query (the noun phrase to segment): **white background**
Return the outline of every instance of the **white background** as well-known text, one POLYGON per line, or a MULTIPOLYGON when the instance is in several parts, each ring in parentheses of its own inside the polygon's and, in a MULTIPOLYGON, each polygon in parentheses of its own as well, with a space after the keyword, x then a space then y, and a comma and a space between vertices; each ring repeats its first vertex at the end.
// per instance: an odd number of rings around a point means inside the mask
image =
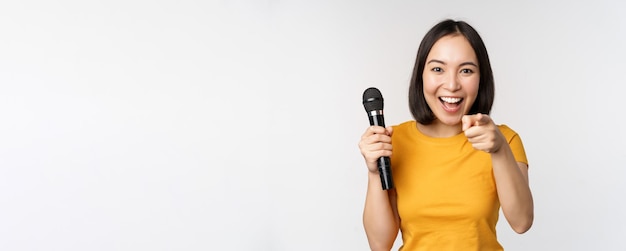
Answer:
POLYGON ((530 232, 517 236, 501 217, 497 234, 506 250, 625 250, 626 224, 624 126, 626 4, 615 1, 530 1, 505 3, 501 1, 275 1, 77 1, 2 1, 0 7, 0 250, 369 250, 361 222, 366 185, 366 171, 356 143, 369 122, 361 104, 362 91, 371 86, 379 87, 385 98, 385 118, 388 126, 411 119, 407 102, 408 83, 420 40, 430 27, 445 17, 466 20, 480 32, 488 48, 496 80, 496 100, 492 116, 496 122, 510 125, 523 139, 530 162, 530 179, 535 201, 535 222, 530 232))

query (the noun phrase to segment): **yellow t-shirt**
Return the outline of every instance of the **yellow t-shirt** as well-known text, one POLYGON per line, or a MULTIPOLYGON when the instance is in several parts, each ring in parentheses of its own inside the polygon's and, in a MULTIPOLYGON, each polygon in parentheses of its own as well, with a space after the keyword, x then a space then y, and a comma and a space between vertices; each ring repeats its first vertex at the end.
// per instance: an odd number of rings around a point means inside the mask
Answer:
MULTIPOLYGON (((490 154, 474 149, 463 133, 447 138, 435 138, 424 135, 417 129, 415 121, 408 121, 394 127, 392 138, 393 152, 391 159, 392 173, 397 194, 397 206, 401 221, 400 226, 404 245, 399 249, 408 251, 425 250, 448 251, 446 250, 480 251, 503 250, 496 237, 496 224, 498 220, 500 204, 497 195, 490 154)), ((498 126, 509 144, 516 160, 528 164, 521 140, 515 131, 504 125, 498 126)))

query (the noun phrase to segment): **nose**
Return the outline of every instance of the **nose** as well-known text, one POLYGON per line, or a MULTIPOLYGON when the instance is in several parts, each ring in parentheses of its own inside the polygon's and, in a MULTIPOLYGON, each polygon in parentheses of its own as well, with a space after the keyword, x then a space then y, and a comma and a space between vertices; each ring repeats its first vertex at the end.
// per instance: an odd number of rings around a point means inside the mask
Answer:
POLYGON ((444 89, 445 89, 452 92, 459 90, 461 87, 459 75, 453 72, 452 72, 448 74, 448 76, 443 84, 444 89))

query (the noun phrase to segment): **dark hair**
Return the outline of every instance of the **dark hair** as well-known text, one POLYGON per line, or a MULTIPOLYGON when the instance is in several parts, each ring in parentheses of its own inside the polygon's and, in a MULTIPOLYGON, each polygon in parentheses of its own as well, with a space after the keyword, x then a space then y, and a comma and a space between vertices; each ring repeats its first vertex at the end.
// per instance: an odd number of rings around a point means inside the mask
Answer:
POLYGON ((430 51, 434 44, 441 38, 448 35, 456 34, 464 36, 469 42, 473 49, 477 57, 480 74, 479 88, 476 100, 470 109, 469 114, 474 114, 478 113, 489 114, 494 100, 495 89, 493 75, 487 51, 485 46, 478 32, 471 26, 465 22, 446 19, 437 24, 428 31, 421 42, 418 51, 409 89, 409 102, 410 110, 415 120, 422 124, 430 124, 435 120, 435 116, 425 100, 423 89, 423 73, 425 66, 425 62, 430 51))

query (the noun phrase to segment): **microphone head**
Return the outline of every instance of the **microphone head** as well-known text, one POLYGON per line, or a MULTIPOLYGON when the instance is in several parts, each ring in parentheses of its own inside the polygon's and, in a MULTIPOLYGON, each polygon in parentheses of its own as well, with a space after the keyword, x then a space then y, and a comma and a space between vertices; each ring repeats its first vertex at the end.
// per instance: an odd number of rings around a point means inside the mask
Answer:
POLYGON ((372 111, 379 110, 383 110, 383 98, 381 93, 378 89, 374 87, 369 87, 371 88, 366 89, 363 94, 363 104, 365 109, 368 113, 372 111))

